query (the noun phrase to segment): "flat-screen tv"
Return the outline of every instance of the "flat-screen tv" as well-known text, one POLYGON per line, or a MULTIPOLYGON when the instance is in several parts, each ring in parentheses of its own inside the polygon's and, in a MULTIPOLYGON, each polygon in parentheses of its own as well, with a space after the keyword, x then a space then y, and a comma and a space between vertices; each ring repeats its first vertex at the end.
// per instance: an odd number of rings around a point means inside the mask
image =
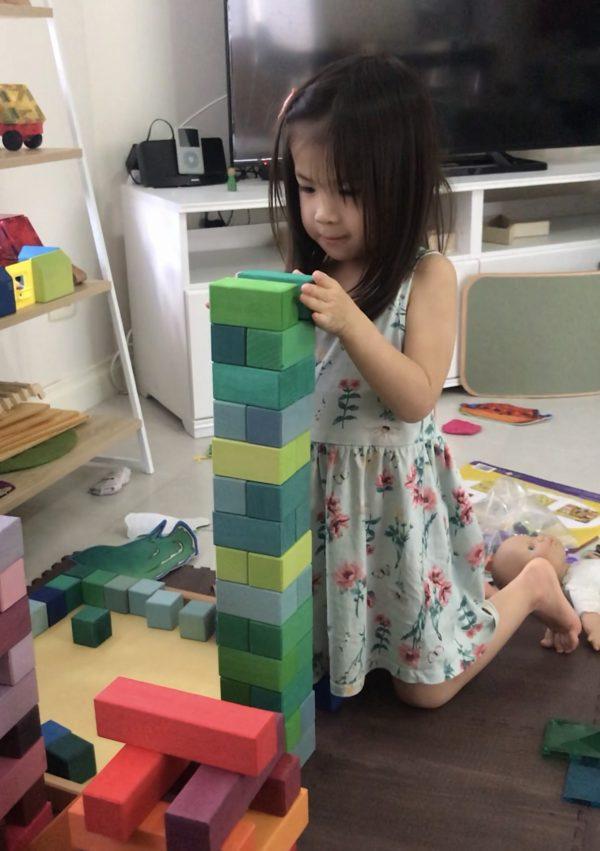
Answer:
POLYGON ((270 158, 277 116, 289 91, 330 61, 355 53, 384 52, 398 56, 417 71, 430 90, 436 109, 443 151, 448 158, 493 152, 600 144, 600 0, 225 0, 231 145, 234 163, 243 167, 270 158))

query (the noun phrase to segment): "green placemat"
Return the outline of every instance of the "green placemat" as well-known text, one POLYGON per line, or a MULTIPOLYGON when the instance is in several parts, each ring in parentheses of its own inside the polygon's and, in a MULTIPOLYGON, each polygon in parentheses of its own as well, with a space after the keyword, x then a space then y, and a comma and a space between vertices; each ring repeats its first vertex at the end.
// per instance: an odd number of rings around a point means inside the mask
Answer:
POLYGON ((55 460, 65 455, 73 449, 77 442, 77 436, 75 430, 71 429, 51 438, 0 463, 0 473, 7 473, 37 467, 55 460))

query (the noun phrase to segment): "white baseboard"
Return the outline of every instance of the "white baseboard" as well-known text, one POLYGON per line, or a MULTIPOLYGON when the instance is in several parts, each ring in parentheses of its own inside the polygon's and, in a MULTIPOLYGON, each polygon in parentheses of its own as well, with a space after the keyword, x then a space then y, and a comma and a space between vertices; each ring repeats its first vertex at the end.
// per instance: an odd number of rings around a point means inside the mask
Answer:
POLYGON ((44 387, 46 401, 54 407, 71 410, 85 411, 99 404, 103 401, 115 395, 116 391, 110 380, 109 372, 111 358, 94 365, 81 372, 69 376, 44 387))

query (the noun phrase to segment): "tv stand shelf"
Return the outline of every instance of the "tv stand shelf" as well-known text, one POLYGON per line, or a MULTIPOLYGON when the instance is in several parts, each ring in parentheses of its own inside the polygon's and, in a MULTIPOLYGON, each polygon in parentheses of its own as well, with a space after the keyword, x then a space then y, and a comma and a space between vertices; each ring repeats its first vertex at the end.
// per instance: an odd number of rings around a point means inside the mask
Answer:
MULTIPOLYGON (((267 182, 249 179, 238 184, 238 192, 228 192, 225 185, 155 190, 131 184, 122 187, 128 275, 136 370, 141 392, 158 400, 181 419, 186 430, 195 437, 212 435, 212 395, 209 312, 206 308, 209 281, 234 273, 241 268, 282 268, 282 262, 273 241, 267 219, 267 182), (250 211, 234 218, 245 223, 210 229, 197 227, 203 213, 250 211), (251 211, 260 211, 249 225, 251 211)), ((460 287, 470 276, 484 273, 585 271, 600 268, 600 159, 580 162, 548 162, 547 170, 449 178, 455 211, 455 248, 450 257, 456 269, 460 287), (550 235, 520 239, 508 246, 482 242, 483 223, 492 215, 516 213, 526 218, 550 218, 550 235)), ((459 385, 456 353, 445 386, 459 385)))

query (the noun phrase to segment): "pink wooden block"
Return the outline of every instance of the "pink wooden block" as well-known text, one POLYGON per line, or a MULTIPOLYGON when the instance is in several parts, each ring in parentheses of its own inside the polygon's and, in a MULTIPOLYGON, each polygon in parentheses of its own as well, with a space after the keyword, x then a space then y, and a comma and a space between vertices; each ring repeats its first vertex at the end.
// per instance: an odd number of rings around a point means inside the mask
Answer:
POLYGON ((5 611, 0 613, 0 657, 2 656, 18 642, 27 636, 31 631, 31 620, 29 610, 29 601, 26 595, 16 602, 5 611))
POLYGON ((6 851, 20 851, 28 848, 30 844, 52 820, 53 817, 51 805, 48 801, 27 826, 7 825, 6 832, 6 851))
POLYGON ((12 759, 0 756, 0 820, 11 809, 46 770, 47 765, 43 738, 41 738, 19 759, 12 759))
POLYGON ((0 612, 3 612, 15 603, 26 594, 26 584, 23 559, 19 559, 0 573, 0 612))
POLYGON ((0 573, 24 555, 22 531, 21 522, 20 518, 7 516, 0 516, 0 573))
POLYGON ((35 668, 35 663, 33 637, 31 633, 16 644, 0 658, 0 685, 16 685, 24 676, 35 668))
POLYGON ((26 676, 13 686, 7 685, 0 686, 0 739, 28 712, 38 703, 38 692, 35 671, 31 670, 26 676))

